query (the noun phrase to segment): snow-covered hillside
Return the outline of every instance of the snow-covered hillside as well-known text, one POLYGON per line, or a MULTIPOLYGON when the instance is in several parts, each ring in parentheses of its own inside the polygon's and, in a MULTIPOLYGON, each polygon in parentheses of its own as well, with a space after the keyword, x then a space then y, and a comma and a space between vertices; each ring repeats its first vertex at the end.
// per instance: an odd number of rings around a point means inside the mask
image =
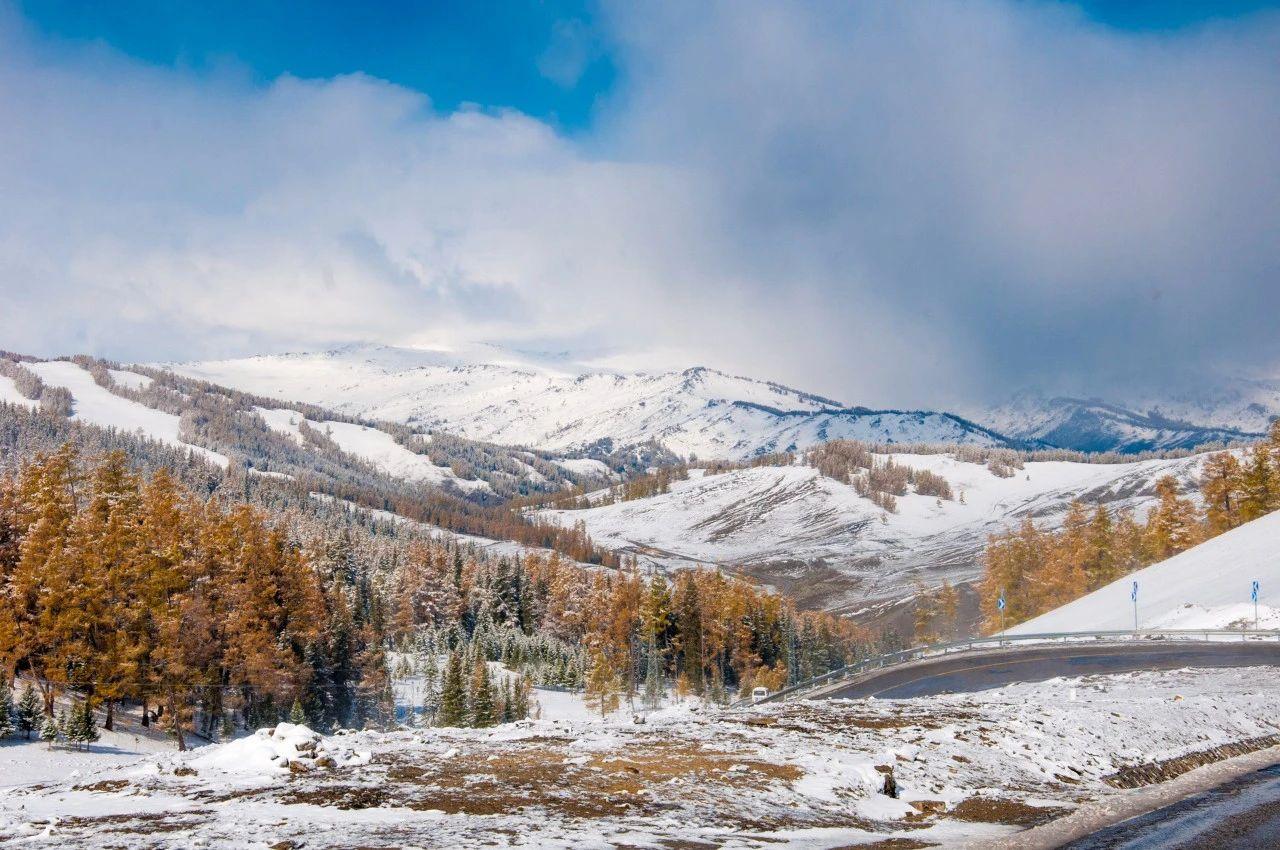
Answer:
POLYGON ((1210 394, 1175 394, 1159 399, 1145 399, 1121 405, 1098 400, 1047 396, 1029 391, 1015 395, 1007 404, 973 413, 973 417, 1003 434, 1022 441, 1078 450, 1131 452, 1193 448, 1208 444, 1257 439, 1280 413, 1280 382, 1238 381, 1227 383, 1210 394))
POLYGON ((1153 482, 1168 473, 1189 486, 1205 456, 1115 464, 1029 462, 1011 478, 1000 478, 983 465, 958 460, 947 454, 892 455, 894 462, 941 475, 952 485, 954 500, 911 494, 897 498, 897 513, 886 513, 850 486, 823 476, 810 466, 757 467, 708 476, 694 469, 689 480, 674 483, 666 494, 579 510, 543 511, 539 516, 568 525, 581 520, 597 543, 639 555, 641 560, 669 568, 696 564, 742 566, 757 577, 803 596, 820 589, 822 606, 840 610, 909 593, 913 582, 968 581, 978 574, 976 559, 989 533, 1014 525, 1027 515, 1053 526, 1073 498, 1144 510, 1153 502, 1153 482))
POLYGON ((469 438, 557 451, 582 449, 606 439, 621 447, 656 439, 681 456, 740 458, 768 451, 804 448, 826 440, 845 438, 876 442, 962 443, 988 446, 1008 443, 1001 436, 951 414, 913 411, 869 411, 765 381, 733 376, 705 368, 649 374, 599 371, 569 363, 520 359, 499 350, 464 355, 360 345, 327 352, 165 365, 179 373, 281 400, 310 402, 352 415, 443 429, 469 438))
MULTIPOLYGON (((27 362, 25 367, 36 373, 47 386, 66 388, 73 396, 72 419, 103 427, 140 435, 172 446, 184 448, 225 468, 229 462, 227 456, 184 442, 180 436, 180 420, 178 416, 151 408, 113 393, 97 384, 90 373, 75 363, 67 361, 27 362)), ((112 374, 117 380, 137 386, 148 380, 145 376, 116 371, 112 374)))
POLYGON ((371 427, 337 421, 310 421, 294 410, 255 408, 271 430, 291 436, 300 444, 304 444, 300 426, 304 422, 329 438, 343 451, 369 463, 382 472, 396 478, 439 486, 449 482, 464 491, 490 488, 484 481, 461 479, 447 467, 437 466, 426 456, 415 453, 396 442, 391 434, 371 427))
POLYGON ((1280 628, 1280 558, 1280 511, 1260 518, 1099 589, 1075 601, 1010 629, 1009 633, 1024 634, 1059 631, 1129 629, 1134 626, 1131 591, 1134 580, 1139 583, 1138 608, 1139 625, 1144 628, 1200 628, 1253 627, 1254 607, 1250 600, 1252 581, 1260 581, 1259 625, 1263 628, 1280 628))

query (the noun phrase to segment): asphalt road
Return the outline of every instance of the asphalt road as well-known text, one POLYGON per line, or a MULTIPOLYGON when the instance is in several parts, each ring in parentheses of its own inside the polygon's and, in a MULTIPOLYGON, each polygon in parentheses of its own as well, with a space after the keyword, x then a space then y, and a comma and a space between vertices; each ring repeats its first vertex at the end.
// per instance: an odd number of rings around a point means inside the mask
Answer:
POLYGON ((1197 850, 1204 848, 1219 850, 1269 850, 1280 846, 1280 765, 1273 765, 1155 811, 1123 822, 1066 845, 1065 850, 1197 850))
POLYGON ((984 650, 939 656, 871 672, 811 694, 808 698, 906 698, 987 690, 1018 682, 1036 682, 1052 678, 1195 667, 1215 667, 1280 666, 1280 642, 1244 642, 1137 641, 1118 643, 1093 644, 1067 643, 984 650))

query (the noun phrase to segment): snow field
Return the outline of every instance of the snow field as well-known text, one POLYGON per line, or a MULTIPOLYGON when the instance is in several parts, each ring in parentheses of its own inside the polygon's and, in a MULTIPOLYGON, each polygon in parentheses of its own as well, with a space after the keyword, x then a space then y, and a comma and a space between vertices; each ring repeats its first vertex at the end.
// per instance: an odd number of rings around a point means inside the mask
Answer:
MULTIPOLYGON (((625 718, 555 717, 485 729, 419 729, 389 733, 359 732, 316 739, 309 729, 282 724, 273 731, 184 754, 154 753, 124 765, 107 759, 77 776, 0 790, 0 833, 25 837, 32 846, 99 847, 109 829, 113 845, 128 848, 154 846, 157 817, 166 843, 187 846, 236 847, 305 840, 308 847, 374 845, 475 847, 508 843, 513 834, 530 846, 603 848, 622 843, 651 848, 673 839, 732 847, 832 848, 891 837, 954 845, 1011 834, 1016 826, 952 818, 949 814, 976 797, 1033 812, 1048 806, 1063 811, 1120 794, 1104 780, 1122 768, 1172 758, 1275 733, 1274 712, 1280 680, 1253 670, 1182 671, 1054 680, 985 692, 902 701, 832 701, 760 706, 734 713, 690 705, 665 707, 637 726, 625 718), (281 769, 282 758, 307 759, 310 748, 351 752, 351 760, 329 768, 281 769), (892 770, 900 791, 897 800, 881 794, 885 770, 892 770)), ((17 744, 16 750, 39 758, 44 746, 17 744)))

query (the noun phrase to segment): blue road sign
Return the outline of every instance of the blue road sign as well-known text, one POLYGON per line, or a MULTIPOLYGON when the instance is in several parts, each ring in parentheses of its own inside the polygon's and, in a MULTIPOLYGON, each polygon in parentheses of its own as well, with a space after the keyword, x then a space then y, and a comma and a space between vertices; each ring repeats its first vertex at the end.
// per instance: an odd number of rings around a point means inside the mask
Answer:
POLYGON ((1252 601, 1256 603, 1258 600, 1260 586, 1260 582, 1257 580, 1252 581, 1252 586, 1251 595, 1252 601))
POLYGON ((1138 582, 1134 581, 1132 585, 1131 596, 1131 600, 1136 602, 1138 595, 1138 582))
POLYGON ((1004 610, 1006 606, 1005 598, 1003 593, 999 596, 997 604, 998 610, 1004 610))

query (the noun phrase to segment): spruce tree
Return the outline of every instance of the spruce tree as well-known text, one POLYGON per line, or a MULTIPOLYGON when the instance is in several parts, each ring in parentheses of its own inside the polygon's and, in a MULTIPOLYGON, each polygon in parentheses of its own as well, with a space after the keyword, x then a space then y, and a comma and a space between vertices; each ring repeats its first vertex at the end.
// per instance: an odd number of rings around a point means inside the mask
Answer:
POLYGON ((7 682, 0 684, 0 739, 7 737, 15 731, 16 725, 15 709, 13 704, 11 690, 7 682))
POLYGON ((438 715, 438 725, 453 727, 465 725, 467 720, 466 685, 461 654, 457 649, 450 655, 446 665, 438 715))
POLYGON ((295 698, 292 705, 289 717, 289 722, 296 725, 307 725, 308 719, 299 700, 295 698))
POLYGON ((74 731, 74 740, 85 745, 86 749, 100 738, 92 708, 87 700, 74 708, 70 724, 74 731))
POLYGON ((59 726, 53 717, 46 716, 39 730, 39 736, 51 749, 59 734, 59 726))
POLYGON ((17 725, 20 731, 24 732, 26 739, 30 741, 31 733, 41 730, 41 708, 40 699, 32 686, 29 682, 23 690, 17 709, 17 725))
POLYGON ((498 717, 494 688, 487 664, 483 656, 478 656, 473 669, 470 684, 470 698, 471 708, 470 715, 471 725, 478 728, 490 727, 496 724, 498 717))

